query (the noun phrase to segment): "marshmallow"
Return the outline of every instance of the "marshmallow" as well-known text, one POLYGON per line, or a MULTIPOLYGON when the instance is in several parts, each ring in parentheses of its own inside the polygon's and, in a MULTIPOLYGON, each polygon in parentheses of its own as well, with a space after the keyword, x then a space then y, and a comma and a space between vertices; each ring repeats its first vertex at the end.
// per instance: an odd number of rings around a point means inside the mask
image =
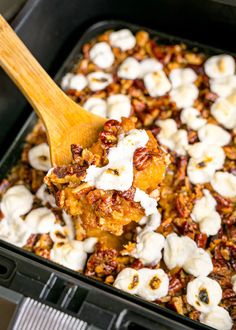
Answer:
POLYGON ((180 116, 181 121, 185 124, 190 128, 194 130, 197 130, 204 126, 206 123, 207 122, 206 119, 202 118, 200 112, 195 108, 189 107, 182 110, 180 116))
POLYGON ((222 298, 222 290, 218 282, 207 277, 203 276, 199 276, 192 281, 188 283, 187 288, 187 302, 192 306, 198 311, 205 313, 208 313, 214 308, 218 305, 222 298))
POLYGON ((214 190, 222 196, 232 198, 236 196, 236 176, 233 175, 233 174, 226 172, 222 172, 218 171, 220 172, 216 172, 211 181, 211 184, 214 190))
POLYGON ((109 36, 109 40, 112 47, 117 47, 124 51, 131 49, 135 46, 136 42, 136 39, 130 30, 126 29, 122 29, 111 33, 109 36))
POLYGON ((101 71, 95 71, 97 72, 93 72, 87 75, 88 83, 89 88, 93 91, 98 91, 104 89, 110 84, 112 83, 113 79, 111 74, 105 73, 101 71))
POLYGON ((134 201, 136 202, 140 202, 141 206, 143 207, 145 211, 145 215, 148 216, 156 212, 157 202, 154 198, 152 198, 146 193, 138 188, 137 187, 135 193, 134 197, 134 201))
POLYGON ((201 276, 206 276, 210 274, 213 270, 213 266, 212 261, 210 256, 207 252, 200 248, 197 248, 192 256, 190 256, 188 260, 184 263, 183 268, 187 273, 192 275, 196 277, 201 276))
POLYGON ((119 67, 117 73, 118 77, 125 79, 129 79, 133 80, 138 78, 140 74, 140 65, 138 61, 134 58, 133 57, 129 57, 125 59, 119 67))
POLYGON ((157 60, 153 58, 146 58, 140 62, 140 78, 143 78, 146 74, 156 72, 161 71, 163 67, 162 63, 157 60))
POLYGON ((109 68, 113 63, 114 61, 114 55, 111 48, 108 43, 104 42, 101 42, 97 43, 90 49, 89 54, 91 61, 99 67, 103 69, 109 68))
POLYGON ((216 235, 219 230, 221 226, 221 218, 219 214, 215 209, 216 205, 216 201, 215 200, 208 190, 204 189, 204 191, 203 189, 204 195, 201 199, 197 200, 193 208, 191 215, 192 219, 196 222, 199 223, 200 231, 208 236, 212 235, 216 235))
POLYGON ((236 125, 236 107, 230 103, 227 99, 219 98, 221 99, 216 100, 216 101, 211 107, 211 113, 214 118, 227 129, 233 129, 236 125))
POLYGON ((231 136, 227 131, 220 127, 216 125, 212 124, 206 124, 206 125, 199 129, 198 132, 198 136, 200 141, 210 145, 223 146, 229 144, 229 143, 231 140, 231 136))
POLYGON ((159 71, 148 73, 144 76, 144 84, 150 96, 155 97, 162 96, 169 92, 171 88, 171 85, 164 71, 161 70, 159 71))
POLYGON ((187 170, 187 174, 189 178, 191 183, 196 184, 200 184, 205 183, 210 181, 214 175, 215 171, 222 168, 224 163, 225 157, 224 152, 222 148, 214 145, 208 146, 207 144, 199 142, 189 146, 188 151, 191 157, 188 163, 187 170))
POLYGON ((138 295, 144 299, 150 301, 154 301, 161 298, 166 296, 168 292, 169 284, 169 280, 167 274, 161 269, 150 269, 144 268, 137 271, 139 272, 140 280, 142 284, 140 288, 139 287, 138 295))
POLYGON ((197 78, 197 76, 194 70, 190 68, 175 68, 177 69, 173 69, 170 73, 169 78, 172 84, 172 88, 176 88, 182 85, 187 85, 193 83, 197 78))
POLYGON ((107 105, 106 101, 100 98, 96 97, 91 97, 83 104, 83 108, 96 115, 107 118, 107 105))
POLYGON ((131 108, 131 104, 130 99, 127 95, 119 94, 115 94, 117 95, 112 95, 108 97, 107 102, 107 115, 109 119, 114 119, 120 121, 122 117, 128 117, 130 116, 131 108))
POLYGON ((47 172, 51 167, 50 154, 49 147, 47 143, 42 143, 38 145, 37 145, 29 150, 28 157, 30 165, 37 170, 43 171, 47 172))
POLYGON ((138 259, 145 265, 155 265, 159 262, 162 257, 162 253, 161 252, 164 246, 165 239, 163 238, 165 237, 160 234, 152 231, 146 230, 144 229, 138 234, 137 239, 137 243, 135 248, 130 255, 138 259))
POLYGON ((194 102, 197 98, 199 93, 198 89, 195 85, 191 83, 192 84, 180 85, 181 86, 175 88, 170 91, 170 97, 171 101, 175 102, 178 108, 184 108, 193 106, 194 102))
POLYGON ((235 70, 235 62, 233 57, 229 55, 222 54, 220 55, 216 55, 211 57, 205 62, 204 67, 206 74, 211 78, 217 78, 226 77, 234 74, 235 70))
POLYGON ((196 243, 188 237, 186 236, 179 237, 174 233, 167 235, 164 247, 164 261, 166 265, 170 270, 176 267, 183 267, 183 266, 187 260, 191 257, 196 250, 197 248, 196 243))
POLYGON ((226 311, 223 307, 215 306, 210 312, 206 314, 202 312, 199 318, 200 322, 218 330, 231 330, 233 325, 233 322, 227 310, 226 311))
POLYGON ((10 218, 17 218, 29 212, 32 207, 33 203, 33 196, 29 190, 23 185, 17 185, 8 189, 6 193, 3 196, 1 203, 1 210, 5 217, 10 218))
POLYGON ((124 268, 118 275, 114 283, 114 287, 115 287, 126 292, 133 294, 137 294, 139 289, 141 286, 140 277, 138 271, 134 269, 130 268, 124 268))
POLYGON ((74 89, 72 90, 80 91, 84 89, 87 86, 88 82, 86 77, 82 74, 77 74, 67 73, 63 78, 61 82, 61 86, 63 90, 74 89))

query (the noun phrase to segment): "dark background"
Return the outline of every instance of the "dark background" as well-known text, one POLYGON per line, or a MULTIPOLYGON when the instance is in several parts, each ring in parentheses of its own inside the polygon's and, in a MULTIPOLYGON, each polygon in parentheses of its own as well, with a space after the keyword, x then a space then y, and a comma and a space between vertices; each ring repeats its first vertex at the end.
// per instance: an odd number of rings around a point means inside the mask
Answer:
MULTIPOLYGON (((53 76, 80 36, 91 24, 103 19, 117 19, 127 21, 155 29, 164 32, 227 50, 236 53, 236 44, 235 40, 236 30, 236 0, 106 0, 17 0, 0 0, 0 11, 12 24, 18 34, 47 71, 53 76)), ((4 73, 0 71, 0 156, 7 149, 31 111, 24 98, 4 73)))

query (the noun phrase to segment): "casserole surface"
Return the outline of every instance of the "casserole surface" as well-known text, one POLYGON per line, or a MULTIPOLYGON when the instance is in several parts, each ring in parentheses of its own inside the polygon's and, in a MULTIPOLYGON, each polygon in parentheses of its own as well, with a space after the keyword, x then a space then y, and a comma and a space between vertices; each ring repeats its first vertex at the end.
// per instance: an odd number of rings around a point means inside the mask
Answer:
MULTIPOLYGON (((188 236, 197 243, 198 247, 208 250, 211 254, 215 270, 209 275, 213 279, 219 281, 223 290, 223 299, 221 304, 235 314, 233 305, 234 297, 232 290, 231 278, 235 271, 234 265, 235 255, 235 231, 233 214, 234 210, 234 199, 223 196, 212 188, 209 182, 197 183, 189 182, 186 172, 189 156, 181 143, 180 152, 176 153, 176 145, 173 149, 172 156, 172 163, 161 192, 159 207, 162 217, 161 224, 156 231, 166 237, 174 231, 180 236, 188 236), (208 235, 202 232, 190 215, 196 202, 205 196, 202 189, 208 189, 217 202, 217 211, 220 215, 223 225, 216 235, 208 235)), ((132 99, 131 115, 139 119, 137 127, 151 128, 157 139, 161 128, 159 124, 155 124, 157 119, 164 121, 168 119, 174 119, 177 123, 177 129, 182 129, 186 131, 189 146, 200 141, 195 129, 189 128, 180 117, 180 111, 182 105, 178 106, 165 95, 151 97, 147 91, 142 79, 120 79, 115 77, 114 82, 104 90, 92 92, 86 89, 80 91, 70 88, 67 92, 74 100, 83 104, 93 95, 101 99, 106 99, 109 95, 118 94, 131 95, 132 99)), ((171 70, 181 67, 189 67, 196 73, 197 77, 194 82, 199 90, 199 95, 192 105, 201 113, 201 117, 209 123, 218 125, 210 111, 211 106, 217 99, 217 95, 209 89, 209 80, 203 69, 205 56, 182 45, 172 45, 170 41, 166 44, 164 39, 156 42, 145 33, 140 31, 136 39, 140 47, 127 53, 114 49, 116 60, 114 68, 114 75, 116 75, 117 66, 129 56, 141 61, 147 57, 156 58, 164 67, 165 72, 169 78, 171 70)), ((116 251, 109 251, 100 247, 89 258, 85 273, 98 278, 109 284, 113 283, 118 272, 124 267, 131 267, 135 269, 143 268, 143 264, 137 257, 125 257, 116 251)), ((40 123, 27 139, 28 143, 24 148, 21 164, 13 171, 8 181, 3 181, 2 187, 4 192, 9 186, 21 183, 30 188, 31 192, 36 193, 41 186, 45 171, 41 169, 36 169, 28 163, 30 149, 45 142, 45 133, 40 123)), ((186 284, 193 279, 193 275, 186 273, 180 266, 169 273, 170 283, 168 296, 158 300, 159 304, 164 305, 194 319, 198 319, 200 314, 186 302, 186 284)), ((50 251, 53 245, 50 235, 46 233, 31 237, 25 248, 50 259, 50 251)), ((234 133, 231 133, 230 143, 226 143, 224 147, 225 160, 223 170, 232 173, 235 167, 234 156, 234 133)), ((74 72, 84 74, 99 70, 89 60, 89 50, 92 44, 88 44, 83 47, 84 57, 78 66, 74 68, 74 72)), ((44 207, 42 198, 34 199, 33 208, 44 207)), ((109 33, 104 33, 97 41, 107 42, 109 33)), ((58 223, 64 225, 61 211, 56 213, 58 223)), ((135 244, 135 231, 133 231, 130 241, 135 244)), ((199 168, 204 168, 206 164, 200 164, 199 168)), ((218 147, 222 150, 222 146, 218 147)))

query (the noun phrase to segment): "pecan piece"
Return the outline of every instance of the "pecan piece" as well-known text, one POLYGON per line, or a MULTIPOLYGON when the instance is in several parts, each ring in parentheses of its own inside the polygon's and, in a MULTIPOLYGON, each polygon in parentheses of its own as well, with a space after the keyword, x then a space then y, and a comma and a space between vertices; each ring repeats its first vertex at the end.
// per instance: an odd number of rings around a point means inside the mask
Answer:
POLYGON ((206 248, 207 240, 207 235, 202 233, 196 235, 196 239, 195 240, 199 248, 203 248, 204 249, 206 248))
POLYGON ((119 121, 112 119, 110 120, 109 120, 105 123, 104 127, 104 131, 113 133, 117 135, 118 133, 118 131, 121 127, 121 125, 119 121))
POLYGON ((88 260, 85 272, 85 274, 91 276, 95 275, 99 277, 102 277, 114 274, 116 270, 118 265, 117 260, 117 251, 113 249, 105 249, 101 247, 102 246, 98 244, 97 249, 94 254, 91 255, 88 260))
POLYGON ((104 131, 100 133, 99 137, 101 141, 105 147, 106 149, 111 147, 115 145, 117 142, 117 137, 112 133, 108 131, 104 131))
POLYGON ((183 192, 184 193, 179 193, 176 197, 176 208, 178 213, 180 217, 187 218, 190 216, 191 211, 191 207, 188 196, 183 192))
POLYGON ((186 176, 187 165, 188 161, 187 163, 187 157, 183 156, 181 157, 177 160, 177 169, 178 167, 177 174, 177 180, 180 181, 184 180, 186 176))
POLYGON ((169 286, 169 294, 173 296, 174 295, 181 290, 183 286, 179 279, 178 278, 175 278, 171 279, 169 286))
POLYGON ((135 168, 139 171, 143 170, 144 169, 149 165, 149 161, 150 161, 152 157, 152 153, 145 147, 137 148, 134 154, 134 158, 133 160, 135 168))
POLYGON ((132 187, 126 191, 122 192, 118 192, 118 194, 122 197, 126 198, 128 200, 132 200, 134 199, 135 189, 136 188, 132 187))
POLYGON ((77 161, 81 157, 83 149, 80 145, 76 144, 72 144, 71 146, 71 150, 72 156, 74 161, 77 161))
POLYGON ((232 289, 228 288, 229 289, 225 289, 223 292, 222 299, 228 299, 236 296, 236 294, 232 289))

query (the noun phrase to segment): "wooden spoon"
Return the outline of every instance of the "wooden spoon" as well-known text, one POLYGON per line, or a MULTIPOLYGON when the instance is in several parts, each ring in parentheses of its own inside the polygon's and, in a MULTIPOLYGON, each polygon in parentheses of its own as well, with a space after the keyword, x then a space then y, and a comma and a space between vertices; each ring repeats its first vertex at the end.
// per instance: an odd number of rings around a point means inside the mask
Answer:
POLYGON ((78 144, 84 147, 89 147, 96 139, 100 130, 104 124, 105 119, 90 113, 74 102, 59 88, 40 65, 16 34, 0 14, 0 65, 11 78, 26 97, 36 112, 43 121, 47 131, 48 142, 50 147, 52 166, 68 164, 71 160, 70 146, 74 143, 78 144))

